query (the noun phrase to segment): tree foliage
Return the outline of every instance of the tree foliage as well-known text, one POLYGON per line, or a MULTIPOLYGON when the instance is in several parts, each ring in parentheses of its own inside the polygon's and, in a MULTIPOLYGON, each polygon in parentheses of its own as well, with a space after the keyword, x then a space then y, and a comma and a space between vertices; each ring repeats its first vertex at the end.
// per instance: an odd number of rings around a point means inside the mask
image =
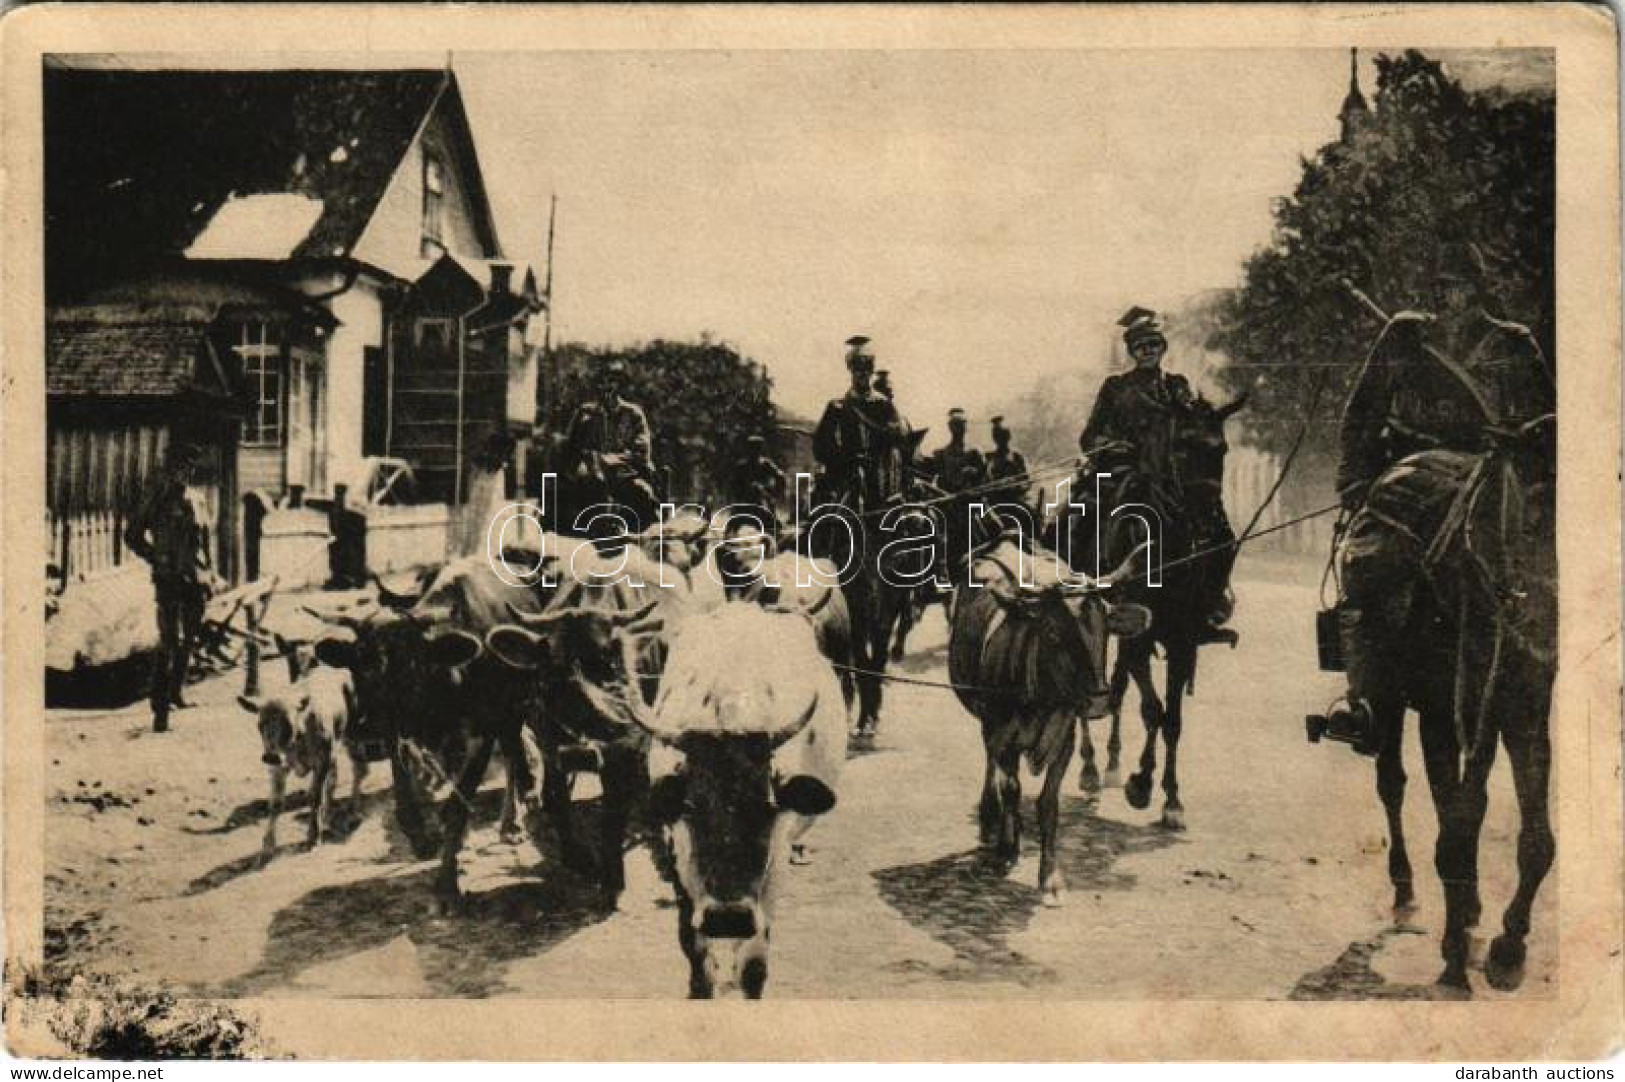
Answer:
POLYGON ((746 437, 760 433, 772 447, 776 415, 770 396, 773 383, 762 365, 725 344, 704 338, 697 342, 653 341, 628 347, 594 347, 572 342, 556 347, 539 391, 538 416, 544 431, 562 438, 578 405, 590 395, 595 368, 614 357, 626 362, 627 398, 644 408, 650 423, 656 467, 671 470, 671 496, 716 504, 726 493, 734 465, 746 455, 746 437))
POLYGON ((1467 90, 1447 76, 1440 64, 1413 50, 1398 56, 1377 58, 1378 82, 1372 111, 1347 142, 1330 143, 1304 163, 1296 192, 1276 203, 1273 241, 1246 261, 1244 285, 1229 299, 1209 346, 1238 362, 1220 375, 1231 391, 1251 390, 1253 407, 1244 414, 1253 443, 1280 452, 1294 442, 1320 388, 1306 450, 1327 452, 1335 445, 1337 414, 1380 323, 1337 283, 1345 276, 1389 311, 1430 309, 1432 285, 1445 253, 1472 245, 1482 254, 1495 315, 1530 325, 1550 357, 1554 316, 1555 130, 1553 101, 1467 90))

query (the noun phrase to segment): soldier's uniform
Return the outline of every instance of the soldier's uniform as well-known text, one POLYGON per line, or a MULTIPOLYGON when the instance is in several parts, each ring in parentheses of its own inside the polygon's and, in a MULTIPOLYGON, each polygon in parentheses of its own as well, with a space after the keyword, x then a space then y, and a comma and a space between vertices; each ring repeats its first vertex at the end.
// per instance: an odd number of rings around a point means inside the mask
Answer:
MULTIPOLYGON (((1036 537, 1037 522, 1029 501, 1031 482, 1027 475, 1027 463, 1024 455, 1010 446, 1010 431, 1003 424, 1003 416, 995 416, 992 420, 995 449, 987 455, 986 464, 987 475, 990 485, 1007 482, 991 489, 985 498, 989 505, 1013 505, 1021 509, 1021 524, 1028 537, 1036 537)), ((1002 517, 1008 517, 1015 512, 1005 511, 1002 517)))
POLYGON ((990 482, 1008 481, 1009 483, 992 490, 993 494, 990 499, 999 502, 1009 502, 1025 505, 1030 486, 1025 457, 1018 451, 1006 448, 999 448, 990 453, 987 458, 987 474, 990 482))
MULTIPOLYGON (((894 405, 878 391, 854 388, 828 403, 813 436, 814 459, 824 468, 824 499, 843 503, 860 512, 880 507, 901 490, 899 453, 903 442, 902 424, 894 405)), ((862 350, 868 339, 853 338, 847 362, 850 369, 863 364, 872 368, 873 358, 862 350)))
POLYGON ((980 450, 961 444, 949 443, 932 452, 921 465, 921 469, 944 492, 956 493, 977 487, 985 483, 988 477, 986 460, 980 450))
POLYGON ((155 596, 159 646, 154 658, 149 698, 155 732, 167 731, 171 706, 184 706, 182 692, 201 625, 207 589, 198 574, 209 567, 204 535, 185 489, 184 471, 190 469, 196 453, 191 448, 176 447, 170 467, 149 488, 126 527, 124 539, 131 552, 150 564, 155 596))
POLYGON ((650 426, 642 407, 616 394, 587 400, 578 407, 568 428, 566 454, 574 466, 574 478, 579 485, 598 488, 597 498, 619 504, 629 509, 644 523, 652 521, 658 501, 653 485, 654 469, 650 426), (605 456, 613 456, 620 461, 604 461, 605 456))
POLYGON ((1346 509, 1353 512, 1339 554, 1344 592, 1340 609, 1340 629, 1352 709, 1375 707, 1394 683, 1383 678, 1407 662, 1393 654, 1396 632, 1408 617, 1422 547, 1430 544, 1447 508, 1471 472, 1474 455, 1483 448, 1487 425, 1518 425, 1555 410, 1555 381, 1529 328, 1475 312, 1466 318, 1456 338, 1467 347, 1458 357, 1446 356, 1438 323, 1434 316, 1404 311, 1391 319, 1373 344, 1346 407, 1341 427, 1341 455, 1336 483, 1346 509), (1405 465, 1406 457, 1430 448, 1456 452, 1405 465))
MULTIPOLYGON (((1181 517, 1200 548, 1225 554, 1214 562, 1218 572, 1211 577, 1211 596, 1202 600, 1210 626, 1217 627, 1227 621, 1234 607, 1227 580, 1234 557, 1234 537, 1220 503, 1202 513, 1186 507, 1176 440, 1179 424, 1196 407, 1196 397, 1184 376, 1161 370, 1160 355, 1153 361, 1105 378, 1079 440, 1080 449, 1090 458, 1090 471, 1115 475, 1109 490, 1112 508, 1130 502, 1144 502, 1169 519, 1181 517)), ((1166 351, 1167 342, 1155 313, 1136 305, 1118 321, 1132 355, 1142 344, 1154 343, 1166 351)), ((1108 526, 1107 553, 1097 555, 1111 558, 1121 547, 1108 526)), ((1084 502, 1094 501, 1094 483, 1086 477, 1084 502)), ((1094 510, 1109 515, 1111 507, 1094 510)))
POLYGON ((1105 378, 1079 440, 1080 449, 1091 458, 1095 472, 1133 473, 1135 477, 1122 476, 1119 480, 1142 490, 1142 497, 1160 507, 1176 477, 1173 442, 1177 411, 1189 407, 1195 398, 1184 376, 1157 368, 1138 368, 1105 378))
POLYGON ((971 548, 999 531, 999 524, 990 518, 971 526, 966 518, 969 506, 972 502, 990 503, 987 491, 983 488, 988 478, 986 461, 981 451, 964 443, 965 412, 956 408, 949 411, 950 442, 935 450, 919 464, 918 471, 944 492, 959 496, 940 505, 946 520, 945 538, 950 564, 956 566, 967 559, 971 548))

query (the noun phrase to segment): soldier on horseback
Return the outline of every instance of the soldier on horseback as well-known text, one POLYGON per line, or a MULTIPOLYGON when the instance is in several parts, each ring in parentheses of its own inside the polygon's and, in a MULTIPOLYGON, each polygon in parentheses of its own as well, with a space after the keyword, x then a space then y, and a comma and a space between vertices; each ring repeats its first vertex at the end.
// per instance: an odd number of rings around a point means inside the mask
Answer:
POLYGON ((634 525, 652 523, 658 502, 654 486, 655 470, 652 458, 650 426, 642 407, 624 397, 626 374, 624 361, 611 357, 599 366, 593 396, 579 405, 568 427, 564 452, 579 509, 593 503, 607 502, 619 505, 633 516, 634 525))
POLYGON ((1381 697, 1393 695, 1397 673, 1415 660, 1395 655, 1419 572, 1418 560, 1448 526, 1448 509, 1463 489, 1492 428, 1523 425, 1555 410, 1555 380, 1528 327, 1492 316, 1481 253, 1470 246, 1443 247, 1434 278, 1435 313, 1401 312, 1388 320, 1370 350, 1345 410, 1341 432, 1341 458, 1336 482, 1348 523, 1340 554, 1344 595, 1339 609, 1339 629, 1348 682, 1347 700, 1328 715, 1328 731, 1370 755, 1378 751, 1373 722, 1381 697), (1458 453, 1428 456, 1405 465, 1406 456, 1433 449, 1458 453))
POLYGON ((848 340, 847 366, 851 385, 842 397, 830 400, 814 433, 813 450, 816 461, 824 468, 825 502, 842 503, 859 514, 879 508, 901 491, 901 455, 904 444, 904 429, 894 403, 872 386, 876 361, 865 336, 854 336, 848 340))
MULTIPOLYGON (((1130 371, 1105 378, 1079 440, 1090 474, 1111 474, 1115 482, 1105 495, 1107 507, 1095 509, 1097 514, 1133 502, 1145 503, 1164 516, 1182 515, 1186 512, 1180 465, 1179 422, 1196 408, 1197 399, 1184 376, 1162 370, 1161 363, 1168 345, 1156 313, 1136 305, 1118 321, 1134 366, 1130 371)), ((1234 538, 1224 514, 1203 516, 1203 522, 1190 525, 1204 530, 1198 544, 1223 550, 1226 557, 1219 574, 1214 576, 1210 595, 1200 600, 1216 639, 1229 639, 1217 631, 1230 617, 1234 603, 1228 585, 1234 538)))

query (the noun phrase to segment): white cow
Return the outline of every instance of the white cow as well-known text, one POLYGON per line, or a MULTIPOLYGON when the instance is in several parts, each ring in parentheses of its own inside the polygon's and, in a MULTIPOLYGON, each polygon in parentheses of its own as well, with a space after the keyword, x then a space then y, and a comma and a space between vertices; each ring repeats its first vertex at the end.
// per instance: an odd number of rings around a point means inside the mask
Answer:
POLYGON ((817 818, 832 808, 846 748, 846 711, 839 681, 820 653, 812 624, 802 616, 739 603, 691 617, 674 634, 660 692, 651 708, 632 702, 634 718, 656 738, 651 757, 651 809, 666 826, 678 896, 679 940, 691 967, 690 993, 700 999, 734 991, 758 999, 766 983, 771 919, 789 852, 817 818))

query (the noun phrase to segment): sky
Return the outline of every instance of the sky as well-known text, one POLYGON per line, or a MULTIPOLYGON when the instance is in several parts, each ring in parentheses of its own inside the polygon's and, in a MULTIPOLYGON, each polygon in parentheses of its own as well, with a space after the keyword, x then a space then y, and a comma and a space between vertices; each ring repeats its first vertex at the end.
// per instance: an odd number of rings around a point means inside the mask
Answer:
POLYGON ((1334 137, 1349 74, 1347 52, 1335 50, 1030 52, 726 52, 461 55, 454 57, 508 256, 545 261, 548 196, 559 197, 555 250, 555 340, 613 343, 710 333, 769 366, 778 403, 807 416, 844 389, 843 341, 866 333, 911 417, 932 418, 957 405, 977 412, 1069 365, 1103 369, 1115 318, 1131 305, 1170 306, 1201 290, 1237 284, 1243 258, 1270 239, 1272 199, 1291 192, 1303 156, 1334 137))
MULTIPOLYGON (((882 366, 890 369, 905 413, 922 424, 959 405, 975 416, 1069 368, 1105 371, 1118 316, 1130 306, 1173 307, 1199 291, 1238 285, 1244 258, 1270 240, 1272 201, 1293 191, 1302 158, 1334 138, 1350 74, 1346 49, 991 51, 523 51, 453 55, 506 257, 545 265, 549 198, 557 195, 554 340, 606 345, 711 334, 768 366, 780 406, 811 416, 845 387, 844 340, 868 334, 882 366)), ((1452 74, 1469 84, 1550 85, 1550 54, 1489 51, 1445 57, 1452 74)), ((444 66, 447 56, 278 57, 279 65, 240 54, 186 57, 186 66, 444 66)), ((1361 53, 1360 80, 1369 98, 1376 82, 1371 56, 1361 53)), ((163 58, 123 56, 120 66, 169 66, 163 58)))

